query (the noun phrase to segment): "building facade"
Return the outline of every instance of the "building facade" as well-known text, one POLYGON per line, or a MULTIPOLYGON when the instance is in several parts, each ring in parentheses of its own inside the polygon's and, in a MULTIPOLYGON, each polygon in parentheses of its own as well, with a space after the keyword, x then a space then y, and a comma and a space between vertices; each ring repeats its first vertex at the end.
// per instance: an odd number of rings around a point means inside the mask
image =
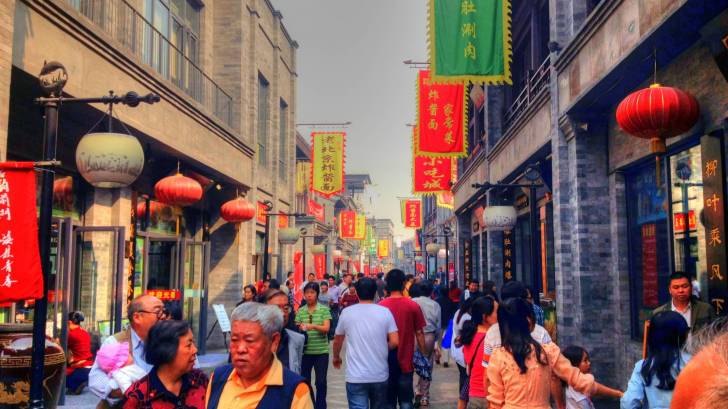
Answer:
POLYGON ((621 388, 641 354, 643 324, 652 309, 669 300, 668 277, 673 271, 685 271, 697 278, 700 298, 722 312, 721 302, 714 300, 722 285, 709 268, 705 250, 711 246, 711 230, 725 226, 707 226, 704 190, 705 149, 710 149, 704 135, 720 140, 724 139, 726 69, 723 58, 728 2, 679 1, 555 0, 513 3, 513 86, 485 86, 482 107, 472 111, 471 127, 476 139, 470 156, 461 163, 455 194, 461 267, 470 264, 473 272, 498 282, 498 288, 510 276, 534 287, 547 314, 546 326, 561 345, 580 344, 590 352, 596 377, 621 388), (700 120, 692 130, 667 141, 667 152, 661 157, 659 172, 648 142, 623 133, 616 121, 616 107, 626 96, 655 82, 681 89, 695 96, 700 106, 700 120), (505 232, 488 231, 481 216, 485 208, 498 205, 515 206, 518 218, 513 229, 505 232), (471 184, 484 182, 525 186, 474 189, 471 184))
MULTIPOLYGON (((276 213, 293 211, 295 159, 296 42, 291 39, 281 22, 282 17, 267 0, 122 0, 104 1, 82 0, 9 0, 1 4, 2 31, 0 94, 0 155, 7 160, 38 160, 41 156, 43 116, 32 100, 42 95, 37 79, 45 61, 57 61, 65 66, 69 79, 64 91, 69 97, 95 97, 129 91, 160 94, 162 102, 131 108, 120 106, 113 110, 113 121, 104 121, 105 106, 65 105, 60 109, 58 158, 62 163, 55 175, 53 263, 49 317, 55 336, 64 334, 66 311, 83 310, 89 331, 103 338, 125 326, 126 303, 133 297, 153 290, 178 300, 185 318, 191 322, 203 352, 208 331, 215 323, 212 304, 223 304, 229 311, 241 297, 242 286, 261 278, 264 218, 237 225, 227 223, 218 215, 221 204, 243 193, 253 203, 269 201, 276 213), (143 145, 146 161, 142 175, 130 187, 113 189, 94 188, 83 180, 75 166, 74 153, 79 139, 90 131, 107 132, 109 128, 134 135, 143 145), (182 209, 168 206, 154 200, 154 183, 178 171, 203 185, 203 200, 182 209)), ((275 274, 291 263, 291 249, 278 246, 275 229, 270 229, 271 269, 275 274)), ((23 302, 3 308, 4 321, 29 318, 33 313, 23 302)), ((208 347, 222 346, 222 335, 218 332, 206 342, 208 347)))

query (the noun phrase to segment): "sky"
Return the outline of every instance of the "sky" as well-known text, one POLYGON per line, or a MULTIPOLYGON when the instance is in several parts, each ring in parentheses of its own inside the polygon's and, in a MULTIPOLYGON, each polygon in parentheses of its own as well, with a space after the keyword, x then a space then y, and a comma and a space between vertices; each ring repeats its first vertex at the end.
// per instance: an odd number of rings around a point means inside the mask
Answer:
MULTIPOLYGON (((404 60, 427 61, 426 26, 426 0, 271 0, 275 8, 281 11, 284 25, 293 39, 298 42, 297 65, 298 80, 297 123, 335 123, 351 121, 353 125, 347 126, 346 173, 370 173, 376 198, 372 216, 391 219, 395 226, 395 235, 402 239, 411 238, 413 231, 403 227, 400 218, 398 197, 411 197, 411 129, 406 125, 415 121, 415 83, 417 70, 403 64, 404 60)), ((299 126, 298 131, 306 137, 313 129, 299 126)))

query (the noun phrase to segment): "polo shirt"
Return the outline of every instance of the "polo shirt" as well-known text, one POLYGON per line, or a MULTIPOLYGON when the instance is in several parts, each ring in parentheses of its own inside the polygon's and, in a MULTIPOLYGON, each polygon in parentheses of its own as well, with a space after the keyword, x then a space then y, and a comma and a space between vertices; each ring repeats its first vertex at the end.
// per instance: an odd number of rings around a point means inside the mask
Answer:
MULTIPOLYGON (((283 367, 280 361, 275 357, 273 362, 266 375, 262 377, 259 381, 246 387, 242 383, 235 370, 232 371, 223 389, 218 405, 218 409, 247 408, 256 408, 267 390, 267 386, 279 386, 283 385, 283 367)), ((290 409, 314 409, 313 402, 311 401, 309 388, 306 383, 301 383, 295 390, 292 404, 290 409)), ((207 408, 213 381, 211 376, 205 397, 205 406, 207 408)))
MULTIPOLYGON (((317 303, 313 313, 309 312, 308 305, 301 306, 296 314, 295 321, 298 324, 306 324, 323 325, 326 320, 331 320, 332 318, 329 308, 317 303)), ((304 355, 310 355, 329 354, 328 335, 316 330, 308 330, 307 333, 308 338, 304 350, 304 355)))

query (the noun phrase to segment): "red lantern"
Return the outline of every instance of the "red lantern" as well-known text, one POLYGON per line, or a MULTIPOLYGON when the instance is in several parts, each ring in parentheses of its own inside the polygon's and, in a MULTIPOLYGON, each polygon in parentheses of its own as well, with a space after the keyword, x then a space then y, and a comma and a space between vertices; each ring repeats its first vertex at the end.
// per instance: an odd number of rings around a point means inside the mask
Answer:
POLYGON ((53 184, 53 201, 64 209, 71 209, 73 205, 73 178, 70 176, 66 176, 55 180, 53 184))
POLYGON ((203 194, 203 190, 200 184, 192 178, 186 177, 179 173, 166 177, 157 182, 154 189, 156 199, 160 202, 174 206, 188 206, 200 200, 203 194))
POLYGON ((665 140, 688 131, 694 126, 699 117, 699 104, 693 96, 677 88, 665 87, 655 83, 648 88, 637 91, 627 96, 619 105, 616 112, 617 123, 624 132, 637 137, 650 140, 651 153, 658 154, 657 161, 657 182, 659 186, 659 155, 666 152, 665 140))
POLYGON ((256 216, 256 206, 242 197, 238 197, 223 204, 220 210, 220 214, 223 219, 229 222, 234 223, 246 222, 252 219, 256 216))
MULTIPOLYGON (((163 209, 164 205, 161 203, 153 200, 149 200, 149 211, 151 219, 155 219, 163 209)), ((141 219, 145 217, 146 209, 146 200, 140 199, 137 205, 136 210, 137 218, 141 219)))

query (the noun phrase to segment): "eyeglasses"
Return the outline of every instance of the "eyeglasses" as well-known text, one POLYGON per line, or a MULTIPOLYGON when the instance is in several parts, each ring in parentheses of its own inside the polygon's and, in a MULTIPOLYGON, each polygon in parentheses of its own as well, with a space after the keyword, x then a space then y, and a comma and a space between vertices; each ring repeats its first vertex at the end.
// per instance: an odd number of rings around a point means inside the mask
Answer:
POLYGON ((169 311, 165 310, 167 309, 162 308, 162 309, 151 311, 141 310, 137 311, 140 313, 144 313, 155 314, 157 319, 161 319, 164 318, 169 315, 169 311))

